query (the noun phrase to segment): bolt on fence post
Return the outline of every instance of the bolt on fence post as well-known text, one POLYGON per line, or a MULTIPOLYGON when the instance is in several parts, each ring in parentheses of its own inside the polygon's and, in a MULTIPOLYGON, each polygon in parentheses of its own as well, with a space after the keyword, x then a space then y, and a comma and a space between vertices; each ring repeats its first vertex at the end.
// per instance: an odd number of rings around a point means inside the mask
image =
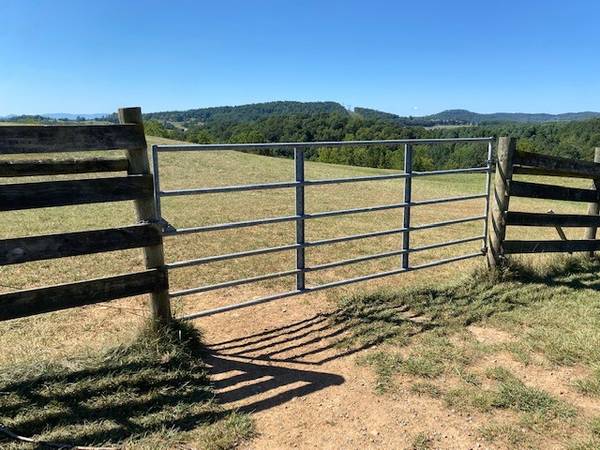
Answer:
POLYGON ((304 149, 300 148, 294 148, 295 176, 295 180, 297 183, 295 190, 295 215, 301 218, 296 219, 296 243, 298 246, 296 249, 296 269, 300 271, 296 275, 296 288, 299 292, 305 290, 305 222, 304 218, 305 210, 304 181, 304 149))
POLYGON ((488 229, 489 225, 490 203, 491 181, 491 173, 493 166, 493 143, 489 141, 488 145, 487 160, 487 170, 485 184, 486 182, 486 198, 484 214, 485 216, 484 222, 483 239, 483 243, 482 252, 485 254, 488 250, 488 229))
MULTIPOLYGON (((596 203, 589 203, 587 215, 598 215, 600 211, 600 205, 597 201, 596 203)), ((591 227, 586 229, 585 235, 585 239, 593 240, 596 239, 597 227, 591 227)), ((594 162, 600 163, 600 147, 596 147, 594 155, 594 162)), ((600 191, 600 180, 594 179, 592 182, 592 189, 595 189, 597 192, 600 191)), ((594 257, 594 253, 595 252, 591 251, 586 254, 590 257, 594 257)))
POLYGON ((404 172, 408 175, 404 180, 404 195, 403 202, 407 205, 404 207, 403 218, 403 227, 405 230, 402 235, 402 248, 405 252, 402 256, 402 269, 409 269, 409 255, 408 251, 410 248, 410 207, 412 195, 412 156, 413 150, 411 144, 405 144, 404 153, 404 172))

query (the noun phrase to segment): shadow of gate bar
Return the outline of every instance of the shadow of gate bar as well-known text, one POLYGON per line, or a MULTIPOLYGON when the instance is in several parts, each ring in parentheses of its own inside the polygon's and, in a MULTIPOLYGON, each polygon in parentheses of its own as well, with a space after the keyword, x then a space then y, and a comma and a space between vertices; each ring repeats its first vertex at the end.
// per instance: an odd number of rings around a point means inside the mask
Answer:
POLYGON ((512 254, 557 252, 586 252, 591 255, 600 249, 600 240, 596 240, 596 231, 600 223, 599 209, 600 195, 600 148, 595 149, 595 162, 584 161, 516 150, 516 140, 512 138, 500 138, 498 142, 498 163, 494 183, 494 193, 492 199, 488 261, 492 268, 504 264, 505 255, 512 254), (585 238, 578 240, 505 240, 506 226, 555 227, 573 227, 586 228, 585 238), (562 214, 509 211, 510 200, 512 196, 519 197, 588 203, 588 214, 562 214), (513 174, 592 179, 592 189, 586 189, 513 180, 513 174))
POLYGON ((53 153, 125 149, 127 157, 111 158, 8 160, 0 160, 0 177, 47 176, 70 174, 127 172, 125 176, 10 184, 0 184, 0 211, 5 211, 134 200, 139 223, 125 227, 13 238, 0 240, 0 266, 134 248, 143 248, 147 270, 85 281, 0 294, 0 320, 6 320, 147 293, 151 294, 152 317, 159 322, 167 322, 170 318, 167 275, 164 266, 162 236, 156 221, 153 198, 153 177, 150 170, 140 107, 119 109, 120 124, 112 125, 28 126, 0 126, 0 155, 53 153))

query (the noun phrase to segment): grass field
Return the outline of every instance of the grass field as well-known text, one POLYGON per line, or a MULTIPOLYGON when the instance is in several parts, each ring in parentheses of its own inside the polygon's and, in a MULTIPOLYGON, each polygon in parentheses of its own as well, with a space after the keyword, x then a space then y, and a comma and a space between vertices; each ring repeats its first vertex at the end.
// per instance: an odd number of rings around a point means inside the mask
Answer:
MULTIPOLYGON (((163 154, 161 158, 161 187, 165 189, 290 180, 293 176, 293 161, 234 152, 163 154)), ((163 202, 163 217, 176 227, 196 226, 249 219, 294 214, 294 189, 166 198, 163 202)), ((135 219, 131 202, 5 213, 1 237, 28 235, 130 224, 135 219)), ((133 250, 122 252, 33 263, 22 266, 3 268, 3 289, 14 289, 89 278, 106 274, 109 266, 114 274, 139 268, 141 252, 133 250)), ((176 261, 245 250, 294 243, 294 223, 285 223, 168 238, 166 242, 167 261, 176 261)), ((403 180, 391 180, 306 188, 307 212, 313 212, 402 202, 403 180)), ((291 251, 171 271, 171 287, 175 290, 255 275, 293 269, 295 254, 291 251)), ((307 241, 402 227, 402 209, 306 221, 307 241)), ((393 235, 307 249, 307 266, 401 248, 401 235, 393 235)), ((413 199, 422 200, 484 192, 484 175, 453 175, 414 179, 413 199)), ((483 199, 445 204, 415 207, 412 211, 412 224, 417 225, 483 214, 483 199)), ((400 256, 307 274, 307 284, 312 285, 399 267, 400 256)), ((226 290, 216 298, 212 293, 196 296, 194 300, 209 304, 218 303, 221 298, 244 298, 293 288, 293 276, 226 290)), ((411 246, 418 246, 483 234, 482 221, 411 233, 411 246)), ((307 162, 307 179, 356 176, 390 172, 382 170, 307 162)), ((412 265, 478 250, 482 243, 475 242, 411 255, 412 265)), ((585 211, 585 205, 544 202, 516 199, 514 208, 532 211, 585 211)), ((472 261, 436 270, 442 276, 448 276, 461 267, 473 266, 472 261)), ((509 235, 539 236, 539 230, 523 228, 510 230, 509 235)), ((175 310, 188 311, 189 299, 175 301, 175 310)), ((555 230, 543 230, 548 237, 555 237, 555 230)), ((403 276, 378 283, 397 283, 403 276)), ((161 141, 152 137, 151 143, 161 141)))
MULTIPOLYGON (((0 373, 14 373, 15 366, 32 375, 32 367, 51 367, 61 360, 62 367, 57 373, 100 364, 97 354, 114 355, 112 348, 122 343, 135 342, 147 314, 145 299, 139 297, 0 324, 0 333, 7 344, 0 355, 0 373)), ((161 156, 162 189, 167 189, 292 180, 293 161, 234 152, 168 154, 161 156)), ((230 194, 220 194, 164 199, 163 217, 176 227, 183 227, 293 214, 294 194, 292 189, 230 194)), ((140 250, 132 250, 0 268, 0 291, 7 291, 91 278, 142 269, 140 250)), ((3 213, 2 238, 126 225, 135 221, 131 202, 117 203, 3 213)), ((166 260, 172 261, 293 243, 295 226, 290 223, 166 238, 166 260)), ((171 289, 176 290, 294 268, 294 253, 286 252, 171 271, 171 289)), ((403 181, 395 180, 307 188, 307 212, 313 212, 402 202, 403 181)), ((463 276, 482 264, 481 258, 338 289, 319 294, 331 298, 373 299, 382 288, 393 289, 415 286, 438 286, 463 276)), ((402 210, 389 211, 307 221, 307 240, 313 240, 402 227, 402 210)), ((177 314, 248 299, 293 288, 293 278, 289 277, 172 301, 177 314)), ((454 175, 414 179, 413 199, 420 200, 484 192, 484 175, 454 175)), ((401 248, 401 236, 397 235, 356 241, 307 250, 307 265, 317 264, 401 248)), ((484 200, 472 200, 442 205, 415 207, 411 213, 415 225, 483 214, 484 200)), ((312 285, 395 268, 401 263, 398 257, 308 274, 307 284, 312 285)), ((413 247, 482 234, 482 221, 412 233, 411 238, 413 247)), ((211 413, 220 434, 225 448, 251 432, 245 419, 225 414, 215 409, 211 413)), ((390 172, 383 170, 307 162, 307 179, 357 176, 390 172)), ((431 370, 396 361, 389 367, 388 354, 368 361, 379 371, 385 373, 405 372, 426 378, 437 378, 446 371, 444 360, 431 370)), ((580 204, 515 199, 510 209, 527 211, 584 212, 587 206, 580 204)), ((411 255, 411 263, 416 264, 478 250, 482 243, 475 242, 411 255)), ((521 227, 509 230, 509 237, 556 238, 556 231, 521 227)), ((211 438, 202 433, 175 434, 161 445, 168 447, 180 439, 186 442, 208 442, 211 438)), ((489 377, 507 385, 508 390, 522 388, 509 375, 500 372, 489 377)), ((535 326, 534 309, 529 309, 531 316, 507 316, 506 327, 520 319, 528 326, 535 326)), ((452 397, 438 386, 424 384, 415 388, 452 397)), ((583 390, 597 391, 597 380, 592 378, 582 381, 583 390)), ((67 421, 63 429, 55 432, 57 438, 66 437, 75 425, 67 421)), ((555 344, 549 341, 545 348, 534 347, 527 355, 550 352, 555 344)), ((585 363, 590 367, 600 360, 578 357, 573 363, 585 363)), ((560 315, 559 302, 553 302, 547 308, 557 307, 547 314, 560 315)), ((535 344, 537 334, 533 330, 531 340, 524 340, 521 347, 535 344)), ((200 421, 185 419, 186 426, 200 427, 200 421)), ((571 237, 581 237, 583 229, 566 233, 571 237)), ((527 257, 536 265, 546 258, 527 257)), ((142 439, 145 432, 129 435, 133 439, 142 439)), ((207 401, 198 393, 199 402, 209 408, 207 401)), ((528 307, 538 307, 540 302, 526 302, 528 307)), ((472 317, 473 322, 485 319, 485 315, 472 317)), ((574 181, 573 185, 586 186, 586 181, 574 181)), ((483 294, 478 291, 469 293, 464 298, 483 294)), ((149 138, 149 143, 165 142, 156 138, 149 138)), ((41 181, 43 176, 26 180, 41 181)), ((0 179, 1 184, 15 181, 0 179)), ((581 336, 573 336, 576 345, 581 336)), ((425 307, 423 314, 432 314, 425 307)))

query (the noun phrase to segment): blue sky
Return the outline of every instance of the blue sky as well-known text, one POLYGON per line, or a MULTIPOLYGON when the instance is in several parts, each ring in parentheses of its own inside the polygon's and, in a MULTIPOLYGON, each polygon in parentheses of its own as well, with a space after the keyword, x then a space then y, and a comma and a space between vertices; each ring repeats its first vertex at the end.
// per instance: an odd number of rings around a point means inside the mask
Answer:
POLYGON ((526 1, 387 1, 375 0, 313 1, 213 0, 209 1, 103 0, 0 0, 0 115, 20 113, 73 112, 80 113, 111 112, 120 106, 140 105, 146 112, 288 99, 304 101, 329 100, 352 106, 370 107, 405 115, 423 115, 451 108, 464 108, 480 112, 511 111, 559 113, 569 111, 600 110, 600 1, 526 1))

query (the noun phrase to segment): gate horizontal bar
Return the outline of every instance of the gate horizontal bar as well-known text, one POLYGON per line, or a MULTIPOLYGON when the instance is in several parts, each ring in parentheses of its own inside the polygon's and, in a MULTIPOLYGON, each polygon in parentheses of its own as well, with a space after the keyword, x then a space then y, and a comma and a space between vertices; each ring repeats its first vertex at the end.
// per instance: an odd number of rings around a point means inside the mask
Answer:
POLYGON ((402 233, 408 230, 404 228, 399 228, 397 229, 392 229, 381 231, 360 234, 352 235, 320 240, 316 241, 311 241, 304 243, 307 247, 324 245, 337 243, 355 240, 388 235, 402 233))
POLYGON ((229 281, 221 283, 188 289, 173 292, 169 294, 169 298, 174 298, 193 294, 230 287, 277 278, 294 275, 301 270, 295 269, 288 271, 274 273, 241 279, 229 281))
POLYGON ((200 151, 244 150, 265 149, 286 148, 290 149, 297 148, 332 147, 363 146, 381 145, 392 146, 407 144, 425 145, 430 144, 459 143, 493 142, 494 137, 484 137, 482 138, 451 138, 429 139, 409 139, 387 140, 378 140, 336 141, 300 142, 276 143, 258 143, 224 144, 206 144, 158 145, 157 150, 161 152, 200 151))
POLYGON ((365 256, 342 260, 306 267, 307 272, 322 270, 328 269, 351 264, 362 262, 389 257, 398 256, 407 253, 407 250, 397 250, 393 251, 369 255, 365 256))
POLYGON ((401 268, 399 269, 362 276, 344 280, 337 281, 307 288, 301 291, 295 290, 262 297, 242 303, 232 304, 195 313, 178 317, 179 320, 190 320, 255 305, 269 302, 275 300, 321 290, 384 277, 398 274, 432 267, 462 260, 483 256, 483 252, 477 252, 458 256, 439 260, 415 266, 408 269, 401 268))
POLYGON ((306 271, 315 271, 328 269, 351 264, 390 257, 402 255, 406 253, 414 253, 449 246, 481 240, 482 240, 484 236, 476 236, 467 238, 443 242, 420 247, 412 248, 408 250, 401 250, 386 252, 337 261, 311 266, 306 268, 306 271))
POLYGON ((252 256, 272 253, 293 250, 294 250, 300 246, 297 244, 284 245, 286 246, 272 247, 252 250, 220 255, 206 257, 183 261, 165 264, 166 269, 172 269, 181 268, 226 260, 252 256))
POLYGON ((316 219, 335 216, 369 212, 374 212, 393 209, 404 208, 408 205, 405 203, 398 203, 396 204, 380 205, 368 207, 363 207, 340 210, 329 211, 305 214, 304 219, 316 219))
POLYGON ((408 177, 408 174, 404 173, 393 173, 395 174, 376 175, 370 176, 352 177, 342 178, 328 179, 306 180, 303 185, 310 186, 347 183, 358 182, 373 181, 395 179, 400 179, 408 177))
POLYGON ((281 217, 269 218, 245 221, 219 224, 197 227, 183 228, 172 230, 163 231, 164 236, 170 236, 202 232, 215 231, 261 225, 278 223, 294 221, 299 219, 299 216, 283 216, 281 217))
MULTIPOLYGON (((309 180, 302 182, 279 182, 241 185, 221 186, 202 188, 180 189, 162 191, 158 192, 161 197, 166 197, 207 194, 261 190, 293 188, 299 186, 312 186, 372 181, 407 178, 409 174, 401 173, 392 174, 343 178, 331 179, 309 180)), ((477 168, 457 169, 421 172, 413 172, 412 176, 416 177, 465 173, 480 173, 489 172, 487 167, 477 168)))
POLYGON ((489 170, 488 167, 475 167, 471 168, 451 169, 444 170, 428 171, 421 172, 413 171, 412 174, 413 177, 430 176, 451 174, 472 173, 483 173, 490 172, 490 168, 489 170))
POLYGON ((440 199, 436 199, 416 201, 411 201, 411 206, 417 206, 448 203, 459 201, 464 201, 483 198, 487 197, 487 193, 483 193, 479 194, 469 195, 463 196, 449 197, 440 199))
POLYGON ((472 221, 476 221, 485 219, 486 218, 485 214, 480 216, 475 216, 457 219, 426 224, 425 225, 411 226, 410 229, 412 231, 416 231, 435 228, 445 226, 470 222, 472 221))
POLYGON ((228 186, 222 186, 203 188, 182 189, 161 191, 158 193, 162 197, 192 195, 218 193, 222 193, 246 191, 259 190, 276 189, 291 188, 295 187, 300 183, 291 181, 293 182, 279 182, 255 184, 228 186))
MULTIPOLYGON (((409 205, 405 203, 394 204, 329 211, 306 214, 302 216, 285 216, 228 223, 219 224, 197 227, 183 228, 172 230, 163 231, 163 235, 170 236, 193 233, 214 231, 278 223, 295 221, 302 219, 306 220, 359 213, 374 212, 392 209, 404 208, 409 205)), ((452 197, 411 202, 411 205, 418 206, 445 203, 483 198, 487 197, 487 193, 471 195, 452 197)))
POLYGON ((440 243, 433 244, 417 247, 410 249, 410 252, 416 252, 427 251, 433 249, 465 243, 472 242, 479 240, 483 240, 485 238, 484 234, 479 236, 476 236, 460 239, 448 241, 440 243))
POLYGON ((233 310, 256 305, 305 293, 307 291, 299 291, 296 290, 275 294, 236 304, 228 305, 207 310, 182 316, 176 317, 177 320, 191 320, 233 310))

